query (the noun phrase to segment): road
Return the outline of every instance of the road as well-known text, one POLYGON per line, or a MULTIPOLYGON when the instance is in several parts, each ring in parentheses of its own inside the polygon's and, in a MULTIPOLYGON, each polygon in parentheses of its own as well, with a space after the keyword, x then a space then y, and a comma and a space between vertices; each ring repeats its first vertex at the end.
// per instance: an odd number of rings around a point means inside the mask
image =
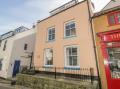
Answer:
POLYGON ((0 89, 14 89, 12 88, 6 87, 0 86, 0 89))
POLYGON ((12 87, 7 85, 1 84, 0 85, 0 89, 16 89, 12 87))

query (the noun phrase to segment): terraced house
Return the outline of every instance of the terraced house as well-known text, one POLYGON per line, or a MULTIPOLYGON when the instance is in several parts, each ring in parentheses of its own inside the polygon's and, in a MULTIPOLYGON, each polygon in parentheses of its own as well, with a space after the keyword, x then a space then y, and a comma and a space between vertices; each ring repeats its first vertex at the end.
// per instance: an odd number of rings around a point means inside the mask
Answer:
POLYGON ((25 27, 22 26, 14 30, 4 34, 0 36, 0 77, 5 78, 11 78, 15 76, 19 71, 20 66, 29 66, 30 64, 30 62, 31 58, 29 57, 34 50, 35 36, 35 28, 29 29, 25 27))
POLYGON ((42 20, 38 21, 37 26, 36 43, 35 48, 34 65, 39 72, 41 69, 41 67, 44 67, 46 70, 51 68, 51 69, 56 67, 57 68, 63 68, 64 71, 69 70, 79 70, 82 68, 89 68, 87 69, 93 68, 94 70, 94 76, 97 76, 97 72, 96 63, 95 59, 93 42, 91 34, 90 15, 92 15, 91 9, 88 7, 89 3, 87 0, 85 0, 81 2, 77 0, 73 0, 56 9, 50 12, 50 16, 42 20))
POLYGON ((94 33, 96 44, 96 49, 98 57, 98 60, 100 72, 102 84, 102 89, 120 89, 120 0, 115 0, 115 3, 114 1, 110 1, 106 7, 100 12, 95 14, 94 18, 93 16, 93 21, 94 33))

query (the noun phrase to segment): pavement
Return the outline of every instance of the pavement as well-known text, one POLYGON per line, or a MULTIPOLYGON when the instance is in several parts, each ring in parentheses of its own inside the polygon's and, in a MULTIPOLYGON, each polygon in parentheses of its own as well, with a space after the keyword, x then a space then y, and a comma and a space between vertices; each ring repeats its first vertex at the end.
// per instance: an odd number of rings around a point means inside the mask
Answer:
MULTIPOLYGON (((11 85, 11 81, 9 80, 4 79, 0 78, 0 89, 31 89, 26 87, 16 85, 12 86, 11 85)), ((11 79, 14 80, 16 79, 11 79)))

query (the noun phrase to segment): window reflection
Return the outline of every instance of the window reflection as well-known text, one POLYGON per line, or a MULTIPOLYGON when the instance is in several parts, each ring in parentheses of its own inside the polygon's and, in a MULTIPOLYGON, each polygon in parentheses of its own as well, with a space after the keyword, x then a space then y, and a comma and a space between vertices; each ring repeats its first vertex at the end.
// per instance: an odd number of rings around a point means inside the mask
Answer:
POLYGON ((110 69, 112 78, 120 78, 120 48, 108 48, 109 59, 110 69))

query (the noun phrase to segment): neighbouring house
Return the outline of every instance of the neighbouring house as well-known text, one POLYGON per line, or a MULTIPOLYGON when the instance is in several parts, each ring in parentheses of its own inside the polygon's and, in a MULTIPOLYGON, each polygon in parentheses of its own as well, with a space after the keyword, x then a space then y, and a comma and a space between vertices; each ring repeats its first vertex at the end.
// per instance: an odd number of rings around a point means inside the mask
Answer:
POLYGON ((101 79, 102 85, 102 89, 120 89, 120 0, 115 0, 115 3, 114 1, 110 1, 103 9, 102 11, 95 14, 93 18, 94 38, 95 36, 96 46, 96 50, 98 57, 98 61, 100 72, 101 79))
POLYGON ((29 29, 23 26, 20 27, 14 30, 4 34, 0 36, 0 77, 5 78, 9 78, 13 77, 19 72, 20 66, 29 66, 31 61, 30 62, 31 58, 30 57, 34 51, 35 39, 36 34, 35 32, 35 28, 29 29))
POLYGON ((42 20, 38 21, 37 26, 36 42, 35 46, 34 65, 38 71, 41 70, 41 67, 48 68, 64 68, 64 70, 79 70, 82 68, 89 68, 87 69, 93 68, 94 70, 94 76, 97 76, 97 71, 95 57, 94 52, 94 48, 92 36, 91 31, 90 18, 91 10, 88 6, 88 1, 86 0, 80 2, 77 0, 73 0, 50 12, 50 16, 49 17, 42 20))

